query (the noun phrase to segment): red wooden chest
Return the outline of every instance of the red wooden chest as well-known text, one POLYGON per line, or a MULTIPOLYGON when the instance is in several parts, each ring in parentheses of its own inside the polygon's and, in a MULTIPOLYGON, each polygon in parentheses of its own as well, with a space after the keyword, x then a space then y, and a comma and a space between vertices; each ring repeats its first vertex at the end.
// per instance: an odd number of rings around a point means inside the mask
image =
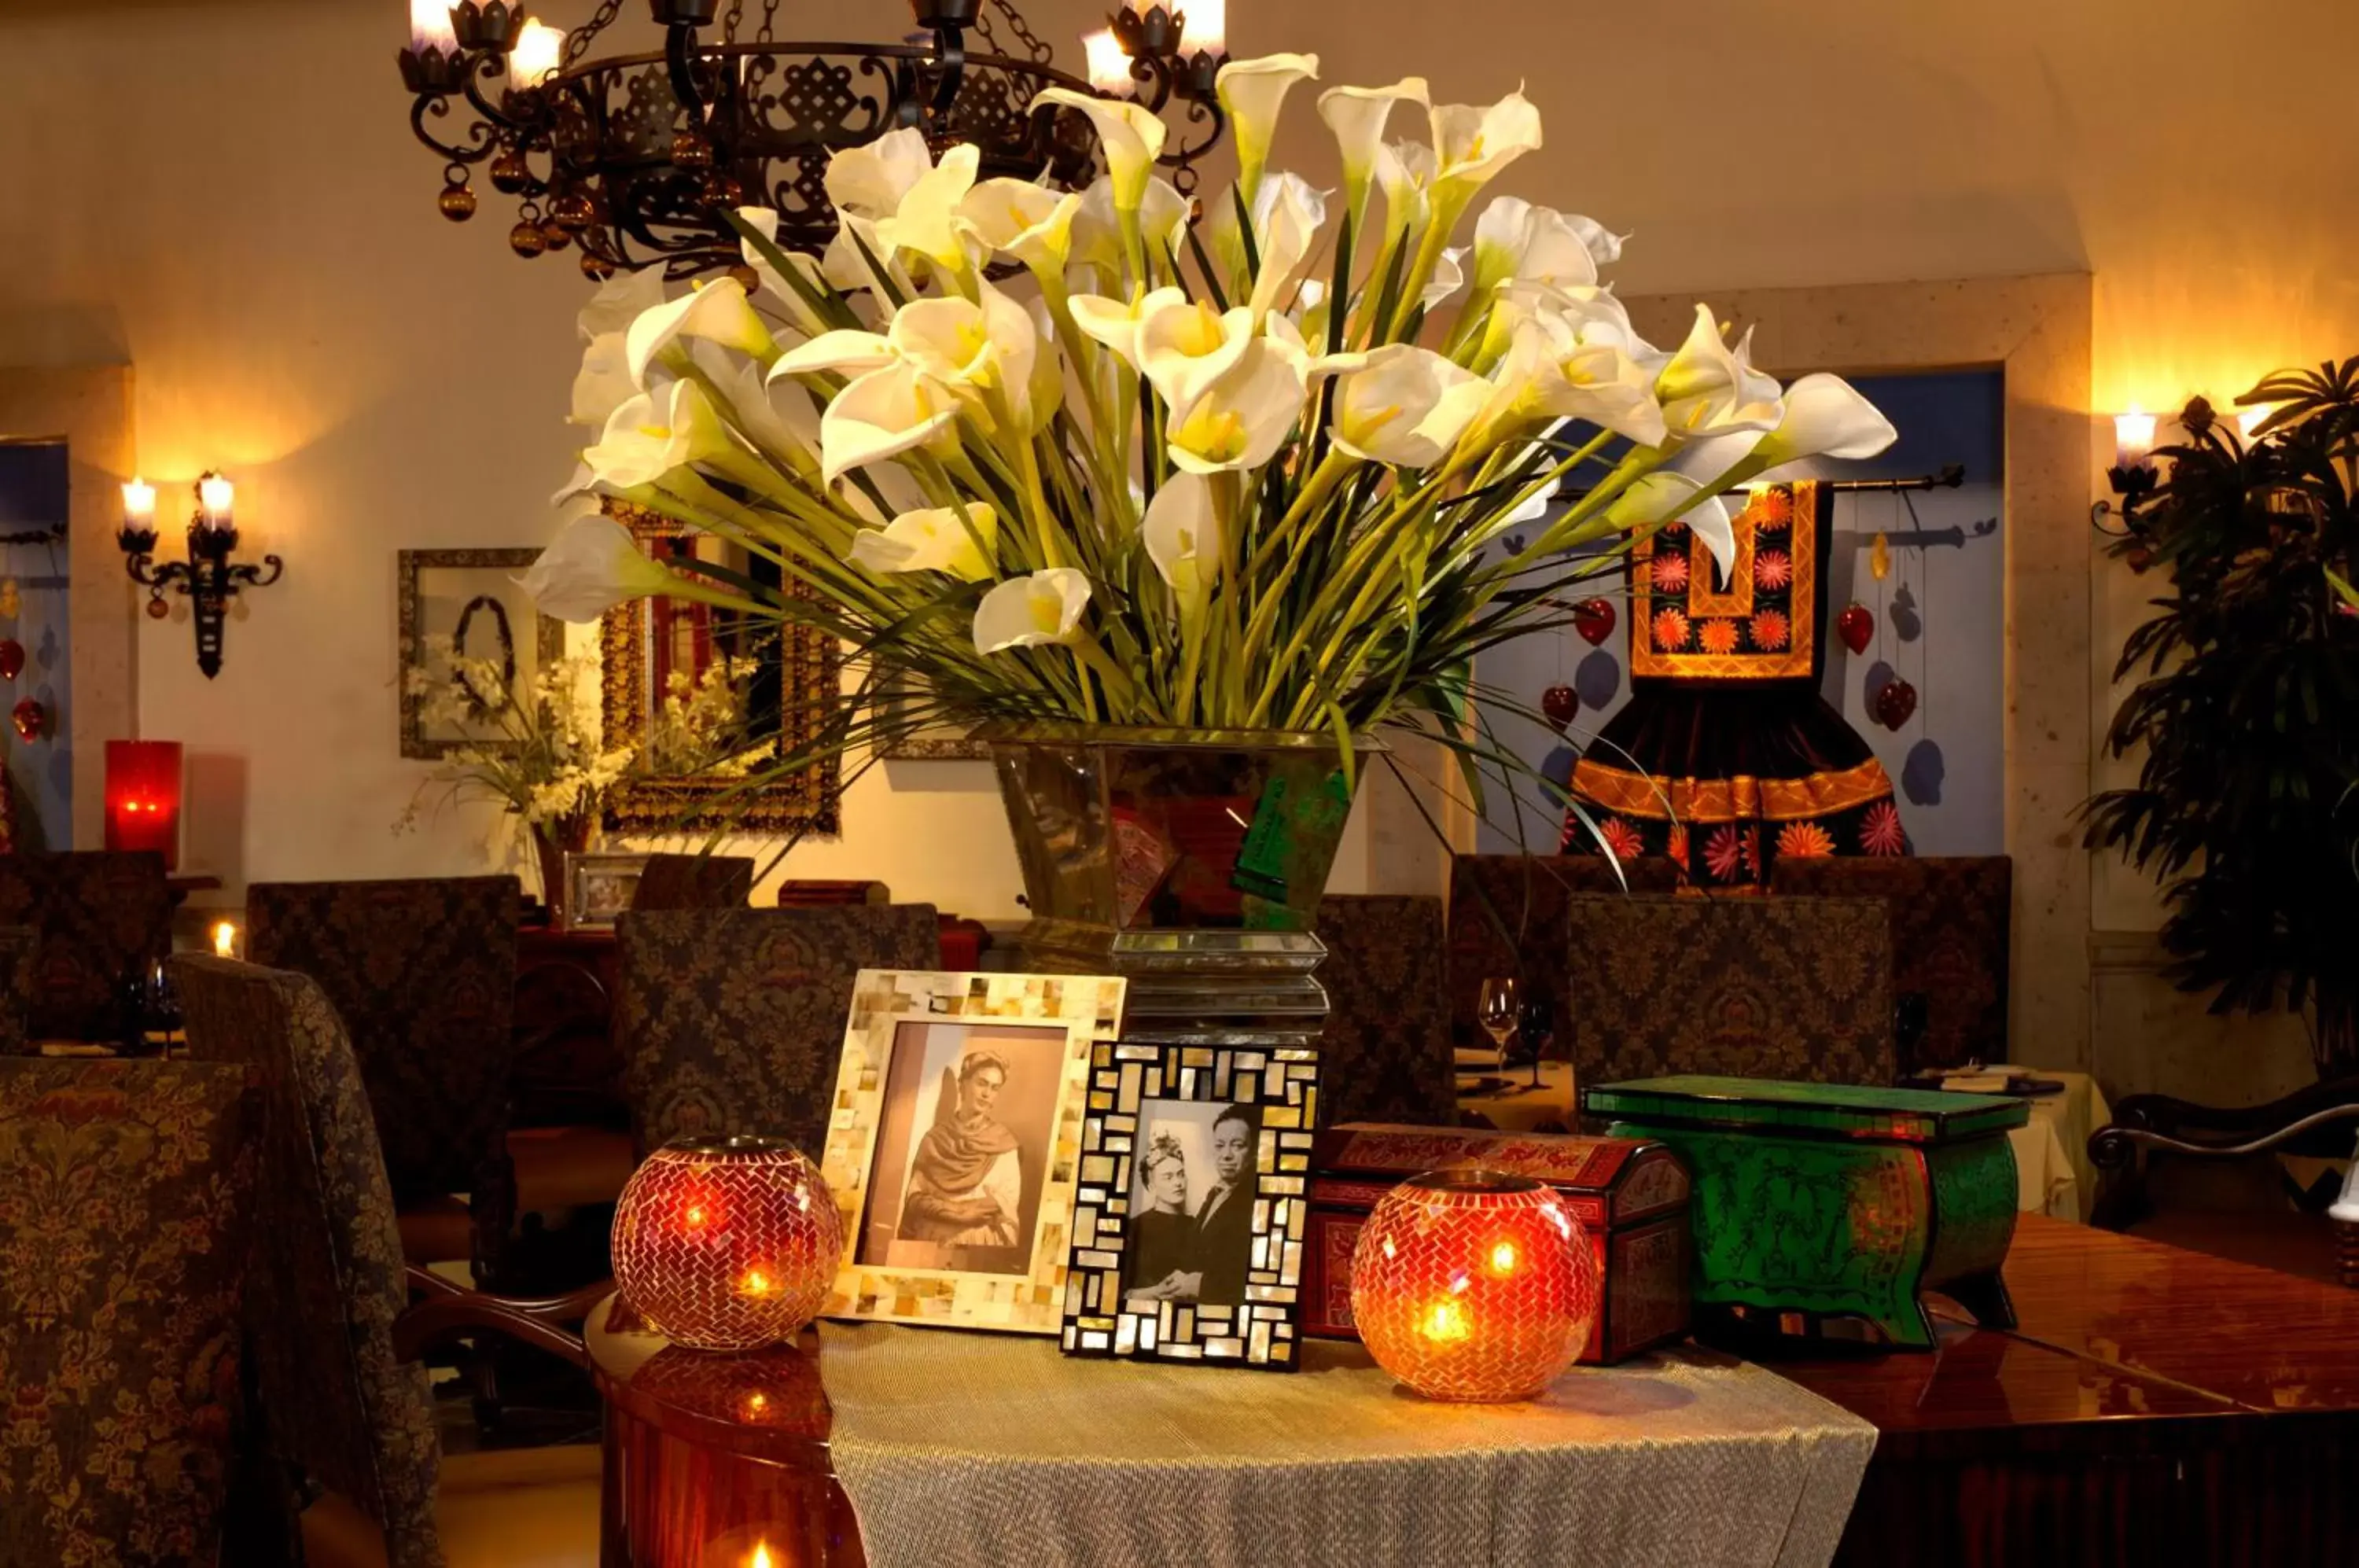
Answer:
POLYGON ((1303 1284, 1304 1333, 1328 1338, 1354 1338, 1350 1304, 1351 1258, 1359 1231, 1375 1203, 1397 1182, 1419 1173, 1452 1167, 1478 1166, 1543 1181, 1565 1195, 1593 1240, 1603 1273, 1603 1306, 1581 1363, 1610 1364, 1687 1334, 1690 1324, 1690 1181, 1680 1161, 1661 1143, 1601 1138, 1350 1123, 1319 1134, 1314 1145, 1303 1284))

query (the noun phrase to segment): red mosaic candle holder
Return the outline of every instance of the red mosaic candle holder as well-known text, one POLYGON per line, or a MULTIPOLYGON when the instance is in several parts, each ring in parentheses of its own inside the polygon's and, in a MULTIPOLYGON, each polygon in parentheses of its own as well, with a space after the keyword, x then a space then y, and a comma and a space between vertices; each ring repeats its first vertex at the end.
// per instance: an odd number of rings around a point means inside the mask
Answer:
POLYGON ((1419 1393, 1444 1401, 1505 1401, 1535 1397, 1564 1371, 1588 1340, 1598 1307, 1599 1287, 1594 1252, 1572 1212, 1557 1192, 1535 1181, 1485 1171, 1453 1171, 1412 1177, 1378 1201, 1358 1239, 1352 1265, 1352 1310, 1361 1338, 1379 1366, 1419 1393))
POLYGON ((183 791, 183 746, 177 741, 108 740, 104 748, 104 847, 111 851, 154 851, 161 854, 168 872, 177 868, 179 820, 183 791))
POLYGON ((833 1281, 844 1249, 842 1222, 834 1199, 817 1169, 800 1151, 783 1139, 738 1137, 678 1139, 651 1154, 628 1181, 616 1207, 612 1247, 615 1282, 625 1301, 672 1342, 700 1350, 741 1351, 788 1341, 816 1315, 833 1281))

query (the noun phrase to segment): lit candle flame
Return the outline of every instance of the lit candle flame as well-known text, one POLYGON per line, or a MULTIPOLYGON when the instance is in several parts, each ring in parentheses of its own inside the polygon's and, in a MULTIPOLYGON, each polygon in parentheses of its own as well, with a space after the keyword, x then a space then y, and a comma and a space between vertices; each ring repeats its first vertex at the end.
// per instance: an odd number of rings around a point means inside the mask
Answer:
POLYGON ((561 66, 566 36, 562 30, 534 19, 526 22, 510 54, 507 67, 509 85, 516 88, 538 88, 561 66))
POLYGON ((1225 0, 1188 0, 1185 8, 1180 53, 1184 58, 1202 53, 1217 57, 1225 54, 1225 0))
POLYGON ((236 928, 232 921, 223 920, 216 923, 212 928, 212 933, 214 955, 223 958, 234 958, 235 954, 236 928))
POLYGON ((458 48, 451 13, 452 8, 447 0, 410 0, 410 21, 413 49, 421 53, 431 50, 452 54, 458 48))
POLYGON ((231 522, 234 507, 234 487, 231 481, 217 474, 209 474, 200 480, 198 489, 201 514, 206 524, 212 527, 225 527, 231 522))
POLYGON ((1502 1276, 1511 1274, 1516 1270, 1519 1258, 1517 1249, 1512 1241, 1502 1240, 1495 1244, 1490 1254, 1490 1268, 1494 1274, 1502 1276))
POLYGON ((767 1295, 771 1289, 771 1282, 764 1272, 758 1269, 748 1271, 743 1282, 745 1294, 757 1297, 767 1295))
POLYGON ((1087 77, 1093 88, 1103 93, 1126 97, 1136 92, 1136 86, 1130 74, 1131 62, 1112 29, 1102 29, 1083 37, 1087 77))
POLYGON ((156 513, 157 493, 155 486, 136 476, 132 481, 122 486, 124 517, 126 523, 141 526, 152 525, 156 513))
POLYGON ((1451 1344, 1464 1341, 1471 1336, 1471 1325, 1465 1307, 1455 1299, 1444 1299, 1435 1302, 1430 1307, 1419 1327, 1425 1337, 1438 1343, 1451 1344))
POLYGON ((765 1543, 757 1542, 756 1549, 748 1563, 748 1568, 773 1568, 773 1560, 765 1543))

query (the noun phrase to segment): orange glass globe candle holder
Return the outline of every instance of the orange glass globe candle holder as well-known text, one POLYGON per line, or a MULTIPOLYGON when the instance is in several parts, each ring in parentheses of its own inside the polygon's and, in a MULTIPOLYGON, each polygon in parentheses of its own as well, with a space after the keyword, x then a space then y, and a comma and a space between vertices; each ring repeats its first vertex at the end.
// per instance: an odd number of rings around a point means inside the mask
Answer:
POLYGON ((674 1343, 701 1350, 744 1351, 789 1340, 816 1315, 833 1282, 844 1249, 842 1222, 834 1199, 816 1168, 800 1151, 783 1139, 736 1137, 678 1139, 651 1154, 628 1181, 616 1208, 612 1247, 615 1281, 624 1300, 674 1343))
POLYGON ((1556 1191, 1529 1179, 1478 1171, 1437 1172, 1408 1180, 1378 1201, 1357 1241, 1352 1267, 1352 1312, 1362 1340, 1380 1367, 1424 1396, 1444 1400, 1504 1401, 1534 1397, 1564 1371, 1588 1339, 1598 1305, 1599 1284, 1593 1250, 1569 1206, 1556 1191))

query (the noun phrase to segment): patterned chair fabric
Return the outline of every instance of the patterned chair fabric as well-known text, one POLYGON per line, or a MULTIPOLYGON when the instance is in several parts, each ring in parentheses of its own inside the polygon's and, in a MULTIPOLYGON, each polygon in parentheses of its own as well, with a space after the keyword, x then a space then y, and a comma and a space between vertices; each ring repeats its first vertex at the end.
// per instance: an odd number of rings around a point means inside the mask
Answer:
MULTIPOLYGON (((1603 857, 1509 855, 1460 855, 1454 860, 1449 916, 1448 975, 1450 1029, 1455 1049, 1495 1050, 1477 1019, 1481 985, 1484 978, 1516 975, 1525 997, 1545 1001, 1557 1023, 1560 1043, 1569 1035, 1570 1020, 1565 1011, 1565 956, 1570 949, 1565 904, 1573 894, 1622 895, 1626 887, 1603 857)), ((1669 893, 1680 884, 1678 866, 1667 857, 1648 855, 1624 866, 1627 892, 1669 893)))
POLYGON ((1810 1083, 1888 1085, 1897 1078, 1888 912, 1878 899, 1576 896, 1569 900, 1571 997, 1577 1082, 1584 1086, 1680 1073, 1730 1075, 1810 1083))
POLYGON ((246 1260, 261 1096, 244 1070, 189 1062, 36 1061, 0 1061, 0 1383, 9 1405, 0 1433, 0 1562, 11 1564, 213 1564, 220 1552, 239 1410, 239 1284, 246 1260))
POLYGON ((195 1058, 248 1066, 262 1082, 268 1107, 253 1269, 248 1277, 245 1313, 262 1410, 259 1425, 273 1456, 362 1508, 384 1531, 391 1568, 437 1568, 442 1560, 433 1520, 440 1458, 426 1370, 396 1361, 391 1329, 407 1302, 403 1256, 385 1161, 358 1063, 342 1021, 319 984, 305 975, 190 954, 171 963, 195 1058))
POLYGON ((1901 1063, 1903 1073, 1962 1066, 1972 1060, 1994 1064, 2010 1060, 2008 1016, 2012 878, 2010 859, 1997 856, 1913 859, 1786 859, 1773 872, 1774 893, 1885 898, 1890 906, 1896 997, 1924 996, 1926 1029, 1901 1063))
POLYGON ((171 899, 161 856, 154 852, 74 852, 0 855, 0 926, 32 926, 40 932, 28 1026, 34 1040, 115 1040, 123 1035, 122 999, 126 981, 144 975, 168 953, 171 899))
POLYGON ((682 1136, 759 1133, 788 1138, 816 1160, 821 1153, 856 972, 863 968, 930 970, 940 965, 938 920, 930 905, 634 912, 618 921, 619 975, 616 1034, 625 1060, 624 1086, 642 1152, 682 1136))
POLYGON ((480 1214, 486 1195, 505 1195, 512 1185, 505 1151, 516 964, 518 882, 505 877, 254 885, 249 890, 249 956, 258 965, 300 972, 317 981, 344 1025, 362 1071, 397 1201, 404 1204, 462 1191, 475 1195, 480 1214))
POLYGON ((1320 903, 1318 934, 1330 954, 1316 972, 1331 1000, 1321 1051, 1321 1127, 1360 1120, 1452 1127, 1458 1118, 1446 992, 1442 902, 1433 897, 1329 896, 1320 903))
POLYGON ((0 1056, 27 1054, 33 1044, 29 1025, 39 941, 38 928, 27 926, 0 927, 0 1056))
POLYGON ((745 908, 750 902, 756 866, 752 857, 658 854, 649 855, 635 889, 631 906, 633 911, 745 908))

